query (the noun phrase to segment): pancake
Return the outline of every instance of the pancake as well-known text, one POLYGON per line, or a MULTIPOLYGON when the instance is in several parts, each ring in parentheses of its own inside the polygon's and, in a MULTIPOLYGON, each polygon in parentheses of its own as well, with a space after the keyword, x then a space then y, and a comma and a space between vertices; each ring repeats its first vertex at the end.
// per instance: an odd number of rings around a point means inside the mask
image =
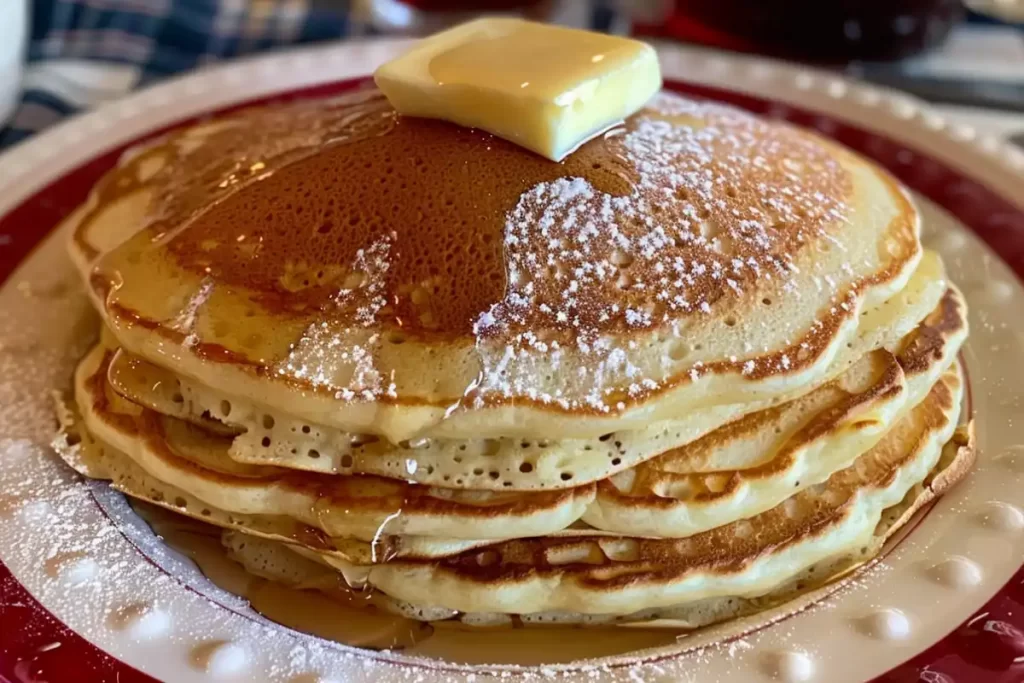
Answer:
POLYGON ((828 479, 834 472, 847 467, 888 433, 891 426, 922 401, 943 372, 952 364, 967 334, 966 308, 958 291, 950 289, 938 308, 905 340, 896 356, 881 350, 870 353, 836 380, 796 400, 737 420, 689 445, 671 451, 598 483, 597 496, 584 513, 583 520, 595 527, 611 531, 660 537, 685 537, 774 507, 798 492, 828 479))
MULTIPOLYGON (((616 432, 585 440, 519 439, 420 439, 396 445, 371 435, 356 435, 318 424, 311 424, 268 409, 251 401, 218 393, 122 350, 113 357, 109 377, 112 387, 127 399, 163 414, 195 422, 210 430, 212 425, 226 425, 242 431, 231 443, 230 457, 238 462, 328 473, 371 474, 436 486, 498 491, 565 488, 593 482, 632 467, 670 449, 690 443, 738 417, 768 407, 785 398, 725 405, 687 412, 682 418, 653 423, 644 429, 616 432)), ((939 304, 936 286, 946 287, 939 259, 927 252, 913 279, 895 301, 862 317, 889 318, 887 309, 918 311, 903 319, 910 323, 925 317, 921 304, 939 304)), ((894 323, 884 330, 885 340, 872 335, 860 338, 847 349, 851 355, 882 346, 897 349, 911 329, 894 323)), ((822 379, 829 380, 848 368, 839 363, 822 379)), ((950 347, 955 351, 960 342, 952 340, 950 347)))
MULTIPOLYGON (((778 586, 812 566, 840 566, 850 558, 867 559, 880 542, 879 519, 904 519, 910 512, 891 509, 917 487, 915 501, 936 495, 962 477, 969 462, 943 468, 931 483, 921 484, 938 459, 942 443, 950 437, 958 414, 962 389, 959 366, 954 364, 920 404, 853 466, 834 475, 824 484, 803 491, 771 511, 678 542, 639 538, 584 530, 571 530, 549 537, 481 545, 472 550, 428 544, 419 548, 415 539, 386 539, 376 551, 372 544, 342 543, 337 548, 321 534, 283 532, 273 517, 241 516, 224 524, 267 538, 291 544, 300 552, 339 569, 354 585, 370 584, 404 605, 420 605, 414 611, 435 618, 439 611, 402 592, 409 581, 420 586, 427 576, 441 576, 428 593, 431 602, 488 621, 495 613, 544 613, 539 619, 584 619, 590 614, 644 615, 648 618, 670 614, 662 597, 667 588, 680 605, 700 600, 715 600, 718 589, 749 599, 774 581, 778 586), (519 593, 521 598, 545 596, 540 602, 517 602, 518 608, 500 609, 490 595, 496 589, 497 600, 509 600, 509 593, 519 593), (464 591, 478 606, 469 609, 449 593, 464 591), (568 586, 567 596, 553 596, 553 586, 568 586), (600 606, 596 609, 579 607, 578 600, 600 606), (637 608, 627 611, 619 603, 624 599, 637 608), (620 605, 605 612, 601 605, 620 605)), ((85 430, 78 449, 60 449, 77 469, 93 477, 110 477, 127 484, 126 492, 214 523, 222 523, 225 514, 181 497, 170 503, 175 491, 160 484, 147 491, 145 473, 115 449, 105 449, 85 430), (142 475, 133 482, 132 470, 142 475)))
POLYGON ((255 575, 347 601, 358 592, 376 607, 416 620, 484 625, 526 623, 627 623, 669 618, 689 629, 752 612, 824 584, 870 560, 911 514, 960 479, 974 458, 969 436, 955 435, 964 387, 957 354, 967 335, 966 305, 937 255, 921 248, 919 214, 906 192, 880 168, 828 139, 728 107, 662 94, 623 124, 555 163, 477 130, 397 114, 376 89, 336 97, 254 107, 166 134, 128 152, 70 217, 71 254, 103 323, 100 342, 75 370, 75 404, 58 411, 64 430, 57 449, 71 467, 136 499, 221 528, 222 551, 255 575))
POLYGON ((112 405, 105 379, 109 352, 97 346, 76 371, 76 403, 88 431, 119 451, 156 479, 188 493, 207 506, 213 506, 234 514, 283 516, 332 536, 373 541, 384 535, 414 535, 473 540, 545 535, 567 527, 579 518, 594 495, 594 485, 547 492, 515 493, 440 489, 370 476, 338 476, 293 472, 279 468, 238 464, 227 456, 229 442, 189 424, 133 405, 112 405))
MULTIPOLYGON (((442 122, 400 117, 374 92, 336 100, 315 100, 248 111, 169 136, 132 155, 98 185, 86 208, 75 214, 73 250, 102 313, 124 349, 229 397, 248 397, 271 412, 352 433, 377 435, 396 443, 415 438, 594 438, 715 406, 785 397, 804 392, 861 354, 847 345, 888 328, 869 329, 863 312, 879 308, 903 291, 922 258, 917 211, 895 182, 871 163, 811 133, 726 108, 665 94, 614 131, 555 164, 501 140, 442 122)), ((911 328, 921 318, 890 306, 891 322, 911 328)))
POLYGON ((229 455, 230 439, 122 400, 107 385, 111 352, 98 345, 76 372, 76 402, 89 430, 125 454, 150 475, 230 513, 284 516, 333 536, 371 541, 385 534, 473 540, 542 536, 567 528, 581 518, 596 529, 643 535, 677 538, 759 513, 843 468, 878 441, 901 415, 919 402, 951 362, 967 331, 959 295, 952 289, 943 303, 903 344, 899 359, 883 349, 869 354, 838 379, 800 399, 732 423, 687 447, 674 449, 610 481, 559 490, 524 493, 445 489, 376 477, 294 472, 283 468, 236 463, 229 455), (658 489, 657 474, 685 471, 690 470, 658 489), (619 494, 623 478, 633 482, 633 491, 619 494), (735 453, 746 454, 747 461, 737 461, 735 453), (722 462, 735 471, 723 471, 722 462), (647 500, 639 493, 646 486, 647 500))
MULTIPOLYGON (((866 558, 876 549, 876 531, 886 509, 899 504, 912 489, 926 479, 940 459, 944 444, 952 438, 959 415, 963 384, 958 364, 945 373, 923 402, 898 423, 877 446, 859 458, 854 465, 833 475, 823 484, 803 491, 767 512, 678 541, 582 533, 575 536, 507 541, 437 560, 397 559, 365 568, 365 583, 396 599, 414 604, 436 604, 462 612, 530 613, 560 611, 587 614, 627 614, 724 596, 761 596, 807 568, 832 557, 861 553, 866 558)), ((326 558, 329 563, 338 564, 337 558, 326 558)))
POLYGON ((383 535, 371 542, 345 538, 333 538, 312 527, 280 515, 247 515, 227 512, 204 502, 184 491, 151 476, 122 452, 97 438, 86 429, 77 413, 68 410, 69 421, 55 439, 53 445, 60 457, 80 475, 93 479, 110 481, 112 488, 133 498, 190 518, 225 528, 244 529, 246 534, 254 537, 297 546, 357 567, 404 555, 420 558, 429 557, 443 557, 485 545, 488 541, 463 541, 403 536, 397 537, 383 535))
MULTIPOLYGON (((869 563, 887 541, 891 538, 920 510, 964 476, 973 463, 976 454, 969 428, 965 425, 944 448, 939 462, 924 480, 910 489, 901 502, 885 510, 866 552, 862 549, 815 564, 761 596, 708 598, 666 608, 657 608, 620 615, 587 614, 576 612, 543 612, 512 615, 495 613, 466 613, 434 606, 415 605, 397 600, 376 590, 362 590, 357 593, 364 602, 407 618, 427 621, 456 620, 470 625, 485 626, 524 624, 638 624, 655 620, 662 626, 684 629, 695 629, 762 611, 810 593, 821 594, 831 582, 833 589, 841 587, 843 579, 855 569, 869 563)), ((311 551, 229 530, 221 535, 228 556, 240 564, 251 574, 296 588, 323 591, 332 597, 349 587, 321 556, 311 551)), ((792 609, 799 610, 804 605, 797 605, 792 609)))
POLYGON ((80 366, 75 388, 79 407, 91 431, 126 454, 153 477, 193 496, 203 503, 236 514, 286 517, 335 537, 373 541, 384 535, 436 536, 447 539, 486 540, 546 535, 569 527, 581 517, 594 528, 649 536, 680 537, 759 513, 849 464, 887 430, 908 400, 914 406, 950 362, 966 331, 958 295, 952 289, 945 303, 906 342, 898 360, 882 349, 868 356, 836 382, 790 404, 759 413, 724 428, 688 448, 673 450, 636 472, 626 471, 632 481, 652 481, 649 471, 691 470, 675 479, 687 482, 677 487, 674 507, 665 491, 651 492, 652 500, 618 494, 616 481, 598 483, 603 495, 595 501, 593 485, 548 493, 504 494, 435 488, 365 476, 326 476, 236 463, 228 457, 228 440, 186 423, 124 402, 113 405, 106 381, 110 353, 99 346, 80 366), (736 471, 722 472, 707 455, 712 450, 745 453, 754 461, 731 461, 736 471), (772 447, 770 434, 785 427, 792 431, 772 447), (707 490, 708 480, 728 482, 712 491, 707 490), (903 367, 907 367, 914 380, 905 385, 903 367))

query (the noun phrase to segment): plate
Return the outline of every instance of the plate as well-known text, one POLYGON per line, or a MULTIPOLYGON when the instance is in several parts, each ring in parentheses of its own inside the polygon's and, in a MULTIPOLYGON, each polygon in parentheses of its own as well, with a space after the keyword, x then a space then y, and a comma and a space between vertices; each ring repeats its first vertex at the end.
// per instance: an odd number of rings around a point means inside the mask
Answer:
POLYGON ((1024 419, 1024 291, 1017 277, 1024 275, 1024 153, 963 125, 953 124, 910 97, 781 63, 675 46, 660 46, 666 87, 809 126, 876 160, 910 187, 924 215, 924 242, 939 251, 970 302, 972 334, 963 354, 969 376, 969 404, 978 424, 979 463, 969 478, 919 518, 915 528, 879 562, 816 603, 785 608, 649 649, 601 659, 566 661, 575 650, 561 643, 562 657, 536 664, 537 656, 509 651, 498 636, 481 641, 466 664, 398 652, 369 652, 317 639, 268 622, 235 597, 216 588, 180 557, 166 551, 121 499, 104 486, 81 481, 51 453, 52 392, 66 389, 92 315, 55 227, 127 145, 203 115, 257 101, 319 96, 363 85, 375 65, 404 48, 404 41, 376 41, 321 47, 230 64, 169 81, 56 127, 0 157, 0 434, 0 677, 16 681, 183 681, 235 680, 376 682, 552 680, 635 681, 847 681, 1000 683, 1024 679, 1024 419))

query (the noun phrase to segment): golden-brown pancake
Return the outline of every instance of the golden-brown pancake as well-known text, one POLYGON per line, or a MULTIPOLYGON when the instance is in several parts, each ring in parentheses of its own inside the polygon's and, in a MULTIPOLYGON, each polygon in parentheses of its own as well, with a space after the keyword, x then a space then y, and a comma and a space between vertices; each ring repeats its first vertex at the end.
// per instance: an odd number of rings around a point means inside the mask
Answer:
MULTIPOLYGON (((376 93, 359 96, 257 109, 171 135, 134 155, 102 181, 85 208, 76 213, 73 250, 105 317, 125 349, 230 396, 247 397, 273 411, 351 432, 376 434, 395 442, 418 437, 481 438, 511 437, 584 438, 644 426, 694 409, 792 394, 861 354, 847 346, 865 334, 863 314, 897 297, 922 259, 917 211, 888 175, 846 150, 807 132, 723 107, 664 94, 618 129, 555 164, 499 139, 442 122, 398 117, 376 93)), ((902 310, 890 310, 894 322, 908 317, 902 310)))
POLYGON ((553 538, 511 540, 439 559, 417 560, 407 557, 365 568, 365 582, 390 596, 415 604, 435 604, 462 612, 528 613, 562 611, 590 614, 625 614, 723 596, 761 596, 812 565, 833 557, 862 551, 867 558, 874 551, 875 532, 885 510, 897 504, 933 470, 957 425, 963 388, 959 365, 952 367, 921 403, 896 425, 878 445, 820 485, 802 491, 772 510, 683 539, 644 539, 582 531, 553 538))
POLYGON ((61 417, 82 442, 60 452, 83 475, 108 480, 125 494, 224 528, 227 551, 250 570, 291 578, 319 573, 372 592, 384 607, 418 620, 599 622, 670 617, 698 626, 783 599, 816 571, 818 583, 871 557, 914 510, 963 475, 973 452, 953 437, 964 383, 955 357, 967 334, 966 307, 936 254, 921 249, 918 212, 906 192, 879 167, 817 134, 718 105, 662 94, 625 122, 556 163, 482 132, 397 114, 377 91, 252 108, 170 133, 128 153, 71 216, 71 253, 105 325, 102 340, 75 373, 75 406, 61 417))
MULTIPOLYGON (((944 447, 939 461, 925 479, 911 488, 900 503, 885 509, 869 545, 814 564, 763 595, 754 597, 730 596, 704 599, 664 608, 656 608, 625 614, 589 614, 565 611, 518 614, 472 613, 401 601, 375 590, 356 592, 365 602, 407 618, 424 621, 457 620, 467 624, 484 626, 526 624, 573 624, 640 623, 658 619, 659 625, 689 630, 755 613, 800 598, 791 609, 798 612, 812 600, 840 587, 853 570, 872 561, 875 554, 921 509, 962 479, 973 464, 976 454, 970 426, 965 424, 944 447)), ((297 588, 319 590, 325 586, 332 597, 347 586, 322 555, 300 547, 226 529, 221 536, 226 553, 252 574, 297 588)))
MULTIPOLYGON (((437 486, 497 491, 551 489, 582 485, 628 469, 663 452, 688 444, 736 418, 775 405, 774 400, 722 405, 691 411, 678 418, 654 423, 644 429, 615 432, 590 439, 445 439, 420 439, 394 444, 373 435, 351 434, 320 424, 311 424, 280 413, 273 413, 247 399, 226 396, 121 350, 112 358, 108 378, 114 390, 131 401, 170 416, 188 420, 220 434, 233 435, 229 456, 240 463, 275 466, 324 473, 373 474, 437 486)), ((943 358, 950 359, 967 333, 963 309, 957 308, 929 319, 926 327, 946 341, 943 358)), ((922 282, 933 283, 928 267, 938 262, 929 252, 920 266, 922 282)), ((878 340, 866 338, 852 346, 873 348, 878 340)), ((904 289, 899 298, 921 292, 915 284, 904 289)), ((885 331, 889 336, 905 330, 896 324, 885 331)), ((896 351, 904 341, 896 341, 888 345, 896 351)), ((821 379, 832 380, 833 371, 821 379)), ((952 289, 948 295, 959 301, 952 289)))
MULTIPOLYGON (((921 402, 854 465, 833 475, 826 483, 802 491, 770 511, 681 540, 666 540, 609 534, 580 528, 541 538, 513 540, 460 549, 458 543, 417 546, 416 539, 379 553, 352 543, 334 547, 322 537, 285 536, 265 531, 275 526, 273 518, 245 516, 224 524, 262 537, 285 541, 308 555, 339 569, 353 585, 368 584, 401 603, 420 606, 421 614, 437 614, 438 609, 476 614, 545 614, 564 619, 571 615, 659 615, 691 603, 730 595, 748 599, 771 593, 810 567, 851 558, 868 559, 894 524, 905 522, 909 510, 899 509, 884 526, 884 516, 918 486, 913 502, 952 484, 966 472, 967 463, 947 464, 933 481, 935 489, 919 487, 940 461, 942 446, 953 436, 963 388, 959 366, 952 367, 921 402)), ((186 507, 189 501, 165 501, 122 473, 137 467, 112 449, 93 460, 93 466, 123 471, 115 475, 131 494, 171 507, 186 507)), ((225 515, 207 510, 189 513, 220 524, 225 515)), ((91 476, 111 476, 110 471, 91 470, 91 476)))
POLYGON ((76 402, 88 431, 142 468, 149 476, 229 514, 285 517, 331 537, 377 542, 381 536, 421 536, 478 541, 549 535, 570 527, 581 518, 594 529, 654 537, 684 537, 763 512, 846 467, 881 439, 898 420, 922 400, 952 360, 967 331, 959 294, 951 289, 944 304, 904 341, 898 357, 882 349, 868 354, 838 379, 794 401, 747 416, 687 446, 676 448, 608 480, 560 490, 529 492, 495 492, 440 488, 374 476, 307 473, 270 466, 239 463, 230 458, 230 438, 210 432, 193 422, 165 416, 120 398, 107 382, 112 353, 101 344, 79 365, 75 384, 76 402))

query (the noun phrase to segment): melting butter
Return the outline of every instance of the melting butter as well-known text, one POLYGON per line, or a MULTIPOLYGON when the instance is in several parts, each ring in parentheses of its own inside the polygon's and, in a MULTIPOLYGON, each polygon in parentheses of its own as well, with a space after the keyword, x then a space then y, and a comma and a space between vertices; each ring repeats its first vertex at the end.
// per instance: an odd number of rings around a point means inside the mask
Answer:
POLYGON ((655 51, 645 43, 627 38, 506 18, 481 18, 424 39, 403 55, 381 66, 374 75, 377 84, 400 114, 447 120, 464 126, 482 129, 558 162, 586 141, 600 134, 640 109, 661 87, 661 75, 655 51))

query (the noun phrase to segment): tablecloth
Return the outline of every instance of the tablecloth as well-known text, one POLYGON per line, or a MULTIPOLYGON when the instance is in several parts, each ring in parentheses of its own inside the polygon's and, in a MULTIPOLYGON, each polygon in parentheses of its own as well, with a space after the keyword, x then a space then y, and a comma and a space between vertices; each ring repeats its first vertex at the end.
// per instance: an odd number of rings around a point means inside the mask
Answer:
MULTIPOLYGON (((19 103, 0 132, 0 151, 79 111, 101 105, 157 80, 222 60, 289 46, 376 34, 376 28, 352 9, 358 2, 345 0, 32 0, 29 20, 31 28, 19 103)), ((1002 25, 977 17, 957 30, 939 51, 903 62, 900 68, 908 74, 940 75, 1019 82, 1024 88, 1024 35, 1020 26, 1002 25)), ((577 11, 573 21, 600 30, 623 29, 615 0, 578 0, 568 5, 577 11)), ((952 110, 954 114, 1000 135, 1024 128, 1024 116, 952 110)))

